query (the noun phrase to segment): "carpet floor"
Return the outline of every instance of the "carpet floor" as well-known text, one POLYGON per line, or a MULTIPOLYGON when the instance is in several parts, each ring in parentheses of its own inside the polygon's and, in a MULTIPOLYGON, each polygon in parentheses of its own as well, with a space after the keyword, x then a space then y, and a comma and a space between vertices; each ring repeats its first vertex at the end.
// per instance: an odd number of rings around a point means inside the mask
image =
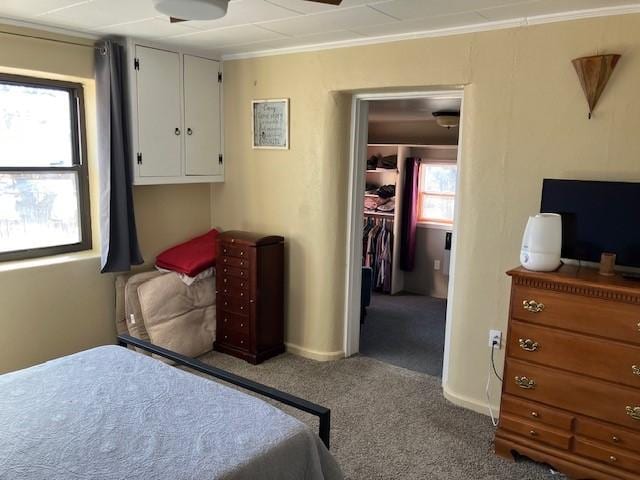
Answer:
MULTIPOLYGON (((356 480, 390 479, 477 480, 519 480, 558 479, 543 466, 527 461, 514 463, 495 456, 492 451, 493 427, 487 417, 452 405, 443 398, 438 378, 390 365, 374 359, 361 356, 330 362, 317 362, 286 353, 256 366, 229 356, 215 352, 200 358, 206 362, 328 407, 332 410, 331 450, 340 464, 347 479, 356 480)), ((285 411, 307 423, 315 430, 317 426, 316 418, 284 406, 285 411)))
POLYGON ((442 376, 445 332, 446 300, 411 294, 387 295, 374 293, 364 323, 361 327, 360 342, 360 354, 398 366, 433 376, 442 376))

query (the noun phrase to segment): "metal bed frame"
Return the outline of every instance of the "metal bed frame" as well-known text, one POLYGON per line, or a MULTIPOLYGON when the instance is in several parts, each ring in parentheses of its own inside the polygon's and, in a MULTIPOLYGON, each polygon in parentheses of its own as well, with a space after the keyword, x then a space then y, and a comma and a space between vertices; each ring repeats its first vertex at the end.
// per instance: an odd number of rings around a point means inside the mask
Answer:
POLYGON ((330 409, 313 403, 301 398, 253 381, 227 371, 206 364, 194 358, 183 355, 126 334, 120 334, 118 338, 118 345, 124 347, 133 346, 170 360, 178 364, 258 394, 318 417, 319 421, 319 436, 328 449, 330 445, 330 409))

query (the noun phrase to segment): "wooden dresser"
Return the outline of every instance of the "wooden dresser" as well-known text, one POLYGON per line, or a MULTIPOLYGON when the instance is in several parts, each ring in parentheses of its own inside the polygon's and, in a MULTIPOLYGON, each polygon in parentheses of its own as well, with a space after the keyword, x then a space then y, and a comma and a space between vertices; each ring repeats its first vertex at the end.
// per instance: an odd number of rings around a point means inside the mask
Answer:
POLYGON ((284 238, 279 236, 264 236, 253 233, 238 231, 230 231, 220 234, 217 241, 218 254, 216 265, 216 338, 213 349, 244 359, 254 364, 259 363, 284 351, 284 238))
POLYGON ((511 459, 517 453, 550 465, 574 479, 640 479, 640 282, 599 275, 595 269, 564 266, 552 273, 530 272, 520 268, 507 272, 512 278, 511 302, 500 421, 495 440, 495 453, 511 459))

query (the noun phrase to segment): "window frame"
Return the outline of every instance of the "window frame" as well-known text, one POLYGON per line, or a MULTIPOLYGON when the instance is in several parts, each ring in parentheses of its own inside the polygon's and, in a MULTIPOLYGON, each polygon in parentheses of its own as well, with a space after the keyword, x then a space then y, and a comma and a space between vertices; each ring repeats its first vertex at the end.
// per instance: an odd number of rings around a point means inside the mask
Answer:
POLYGON ((456 167, 456 184, 457 182, 457 162, 435 161, 425 161, 423 160, 419 167, 418 203, 417 210, 417 223, 420 225, 427 225, 452 227, 455 219, 436 219, 423 216, 422 210, 423 208, 423 199, 428 196, 437 197, 452 198, 456 202, 456 192, 451 193, 431 192, 426 191, 423 185, 424 181, 424 176, 422 172, 422 168, 428 166, 439 166, 456 167))
POLYGON ((0 252, 0 262, 35 258, 88 250, 92 249, 92 241, 87 153, 84 99, 84 90, 83 85, 79 83, 35 77, 8 74, 0 72, 0 83, 11 84, 21 86, 61 90, 69 92, 72 152, 72 166, 26 167, 12 167, 0 166, 0 173, 75 173, 77 181, 80 236, 80 241, 72 244, 58 245, 0 252))

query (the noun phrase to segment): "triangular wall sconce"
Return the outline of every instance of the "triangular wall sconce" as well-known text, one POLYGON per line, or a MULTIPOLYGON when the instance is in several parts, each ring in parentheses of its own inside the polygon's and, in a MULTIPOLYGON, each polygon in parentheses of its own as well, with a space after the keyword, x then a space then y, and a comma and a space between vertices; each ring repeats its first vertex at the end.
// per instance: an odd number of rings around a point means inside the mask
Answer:
POLYGON ((589 113, 588 118, 590 119, 593 111, 619 59, 620 54, 610 54, 606 55, 599 55, 577 58, 572 61, 588 103, 589 109, 589 113))

